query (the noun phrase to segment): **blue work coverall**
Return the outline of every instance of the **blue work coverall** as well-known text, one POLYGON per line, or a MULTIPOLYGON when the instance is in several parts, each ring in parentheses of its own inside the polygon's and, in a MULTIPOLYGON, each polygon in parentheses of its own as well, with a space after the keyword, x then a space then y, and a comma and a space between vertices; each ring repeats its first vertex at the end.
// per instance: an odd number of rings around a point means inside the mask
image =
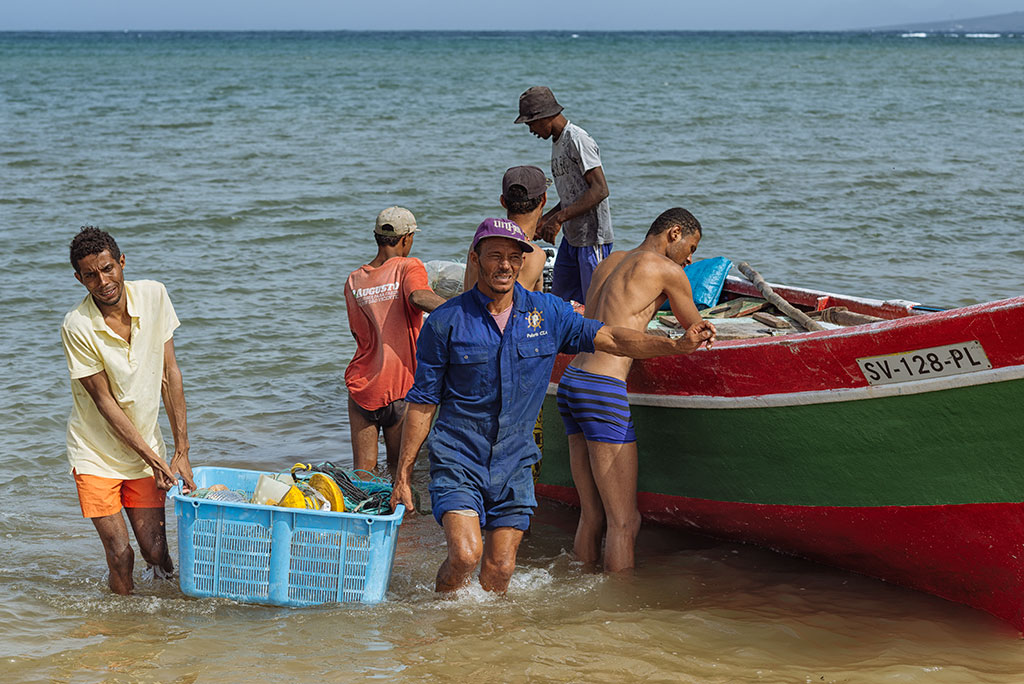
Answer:
POLYGON ((430 460, 430 492, 434 516, 440 524, 444 513, 454 510, 474 510, 484 528, 509 527, 526 530, 536 504, 530 466, 541 458, 531 433, 550 381, 551 372, 557 353, 594 352, 594 338, 603 323, 578 315, 568 303, 553 295, 527 291, 517 283, 514 287, 512 311, 503 334, 486 308, 491 300, 475 287, 437 308, 425 321, 417 345, 415 384, 406 396, 406 402, 438 405, 437 419, 426 441, 430 460))

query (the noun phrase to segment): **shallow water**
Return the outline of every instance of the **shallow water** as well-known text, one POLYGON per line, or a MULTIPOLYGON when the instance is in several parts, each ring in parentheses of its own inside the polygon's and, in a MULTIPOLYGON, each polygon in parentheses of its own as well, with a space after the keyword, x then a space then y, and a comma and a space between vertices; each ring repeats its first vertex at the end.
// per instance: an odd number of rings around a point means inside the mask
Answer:
POLYGON ((1024 669, 1017 633, 988 615, 883 583, 761 550, 647 526, 639 542, 640 567, 631 579, 587 574, 568 557, 576 514, 555 504, 543 503, 506 599, 469 589, 453 601, 435 598, 431 583, 444 552, 441 531, 430 518, 405 520, 387 603, 294 610, 185 598, 174 583, 141 583, 135 597, 112 597, 105 588, 103 555, 93 528, 79 513, 62 446, 71 397, 58 334, 61 317, 85 295, 67 265, 67 244, 79 225, 93 222, 114 233, 126 255, 128 276, 165 282, 183 324, 174 338, 185 377, 193 464, 279 469, 299 460, 350 460, 342 372, 355 347, 346 328, 342 287, 346 273, 372 257, 372 218, 389 203, 409 206, 421 221, 414 254, 426 259, 460 257, 478 221, 499 213, 500 173, 519 162, 547 166, 549 147, 511 124, 519 91, 545 81, 601 145, 619 248, 637 244, 653 217, 671 205, 687 206, 706 226, 698 255, 750 261, 769 280, 847 293, 953 306, 1024 293, 1022 163, 1024 40, 795 34, 388 34, 0 34, 0 280, 5 303, 0 312, 0 577, 0 679, 24 682, 390 680, 404 681, 1016 682, 1024 669))

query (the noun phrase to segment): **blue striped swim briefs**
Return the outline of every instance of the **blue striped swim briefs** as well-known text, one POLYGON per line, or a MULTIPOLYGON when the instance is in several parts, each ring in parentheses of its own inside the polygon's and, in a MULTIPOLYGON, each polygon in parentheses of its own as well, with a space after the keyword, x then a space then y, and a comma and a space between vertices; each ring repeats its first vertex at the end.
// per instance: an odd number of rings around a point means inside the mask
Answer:
POLYGON ((583 433, 586 440, 591 441, 618 444, 635 442, 636 438, 628 404, 626 384, 622 380, 585 371, 570 365, 562 375, 557 392, 557 403, 567 434, 583 433))

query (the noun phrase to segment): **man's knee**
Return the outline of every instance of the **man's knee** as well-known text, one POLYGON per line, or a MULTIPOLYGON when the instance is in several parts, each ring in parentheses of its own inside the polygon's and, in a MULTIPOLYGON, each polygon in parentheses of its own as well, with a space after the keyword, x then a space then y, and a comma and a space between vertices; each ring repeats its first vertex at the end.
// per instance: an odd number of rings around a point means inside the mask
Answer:
POLYGON ((147 543, 143 543, 140 539, 140 547, 141 555, 148 565, 161 567, 165 569, 169 561, 169 555, 165 536, 159 535, 155 538, 151 538, 147 543))
POLYGON ((134 567, 134 552, 130 544, 110 546, 106 550, 106 557, 109 571, 108 586, 116 594, 127 595, 131 593, 134 587, 132 575, 134 567))
POLYGON ((481 566, 480 577, 480 583, 482 588, 487 591, 503 593, 507 590, 516 567, 516 560, 514 555, 505 555, 497 557, 486 555, 481 566))
POLYGON ((130 544, 126 542, 122 544, 118 543, 112 544, 107 550, 106 555, 111 566, 120 569, 133 564, 134 560, 134 551, 130 544))
POLYGON ((513 574, 516 567, 516 556, 506 555, 498 557, 485 557, 482 569, 482 575, 485 570, 490 575, 496 578, 503 578, 506 584, 513 574))
POLYGON ((449 564, 453 571, 461 574, 471 572, 480 561, 482 553, 482 546, 478 541, 463 538, 450 540, 448 546, 448 556, 449 564))
POLYGON ((169 557, 163 508, 125 508, 128 516, 143 558, 149 565, 154 565, 169 569, 169 557))

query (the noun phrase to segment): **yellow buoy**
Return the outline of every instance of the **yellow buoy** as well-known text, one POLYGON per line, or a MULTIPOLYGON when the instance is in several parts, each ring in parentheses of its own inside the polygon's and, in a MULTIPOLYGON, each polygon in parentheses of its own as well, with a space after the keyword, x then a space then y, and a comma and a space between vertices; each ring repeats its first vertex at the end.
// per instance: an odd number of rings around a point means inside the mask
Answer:
POLYGON ((325 498, 329 502, 331 511, 337 512, 341 512, 345 511, 344 497, 340 489, 334 479, 326 474, 317 472, 310 477, 308 484, 325 498))
POLYGON ((293 485, 288 490, 278 503, 278 506, 294 508, 300 508, 304 509, 309 507, 306 496, 301 491, 298 487, 293 485))

